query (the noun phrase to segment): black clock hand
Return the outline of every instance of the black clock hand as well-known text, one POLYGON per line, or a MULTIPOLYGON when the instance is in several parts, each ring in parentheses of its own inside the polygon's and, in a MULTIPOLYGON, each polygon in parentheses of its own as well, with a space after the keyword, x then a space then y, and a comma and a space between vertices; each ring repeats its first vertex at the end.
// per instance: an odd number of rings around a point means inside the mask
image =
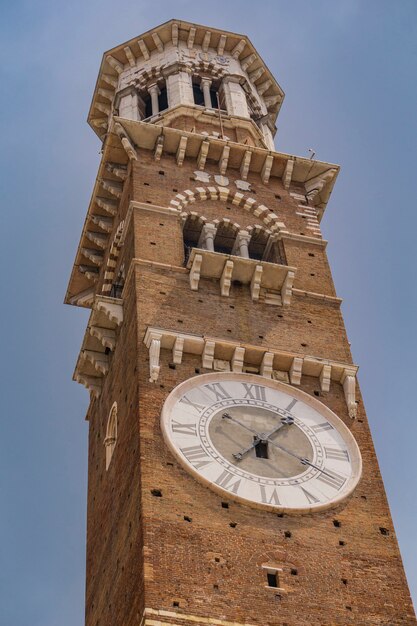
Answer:
POLYGON ((254 440, 254 441, 251 445, 237 453, 233 454, 233 456, 236 460, 240 461, 246 453, 247 453, 251 450, 261 441, 267 441, 269 437, 274 434, 286 425, 290 425, 294 423, 294 419, 289 416, 284 418, 281 418, 281 422, 278 426, 268 433, 264 434, 264 433, 259 434, 254 440))
POLYGON ((253 429, 247 426, 231 416, 227 413, 222 414, 222 419, 227 419, 237 424, 243 428, 254 434, 258 438, 260 438, 260 435, 253 429))
POLYGON ((274 442, 267 438, 268 443, 277 448, 281 450, 292 457, 297 459, 304 465, 308 465, 312 467, 331 478, 333 477, 323 469, 313 463, 307 459, 303 457, 301 457, 294 453, 289 450, 283 446, 274 442))

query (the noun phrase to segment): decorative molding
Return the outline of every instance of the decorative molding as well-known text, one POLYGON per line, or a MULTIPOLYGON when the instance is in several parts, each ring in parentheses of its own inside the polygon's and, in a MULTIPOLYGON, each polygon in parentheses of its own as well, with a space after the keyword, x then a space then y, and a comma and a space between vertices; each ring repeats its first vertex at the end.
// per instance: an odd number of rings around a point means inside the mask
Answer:
POLYGON ((114 281, 115 271, 121 247, 121 240, 123 232, 125 222, 121 221, 118 226, 111 245, 109 254, 107 259, 102 288, 103 295, 108 295, 110 292, 114 281))
POLYGON ((156 372, 160 373, 159 350, 171 350, 174 363, 182 363, 185 354, 200 355, 202 359, 202 367, 206 369, 213 369, 215 360, 222 361, 222 372, 224 368, 240 373, 246 369, 265 377, 283 380, 288 374, 290 383, 295 386, 300 386, 303 375, 316 377, 323 392, 329 391, 331 381, 339 383, 343 386, 348 413, 352 419, 356 416, 355 386, 358 367, 354 365, 272 348, 265 346, 236 342, 231 340, 183 333, 177 331, 158 328, 148 327, 144 339, 145 344, 149 349, 154 339, 159 342, 159 347, 155 345, 153 349, 152 363, 154 375, 153 381, 157 380, 156 372))
POLYGON ((262 297, 265 304, 288 306, 291 302, 292 284, 295 274, 296 268, 239 256, 231 255, 200 248, 192 248, 187 265, 191 289, 196 292, 199 288, 200 278, 207 278, 219 280, 221 296, 230 296, 231 282, 236 279, 240 283, 249 286, 252 299, 257 302, 262 297))
POLYGON ((287 233, 286 226, 275 213, 270 211, 267 207, 258 203, 255 199, 244 194, 225 187, 214 186, 210 187, 199 187, 194 190, 186 190, 177 194, 170 203, 171 207, 179 211, 183 211, 189 203, 200 202, 208 200, 218 200, 224 202, 229 202, 246 210, 251 212, 263 222, 272 232, 287 233))
POLYGON ((112 352, 116 348, 117 336, 117 330, 123 320, 123 308, 120 300, 97 295, 93 300, 92 308, 74 373, 73 379, 86 387, 90 392, 92 397, 96 398, 100 395, 104 379, 108 371, 110 360, 108 351, 112 352))

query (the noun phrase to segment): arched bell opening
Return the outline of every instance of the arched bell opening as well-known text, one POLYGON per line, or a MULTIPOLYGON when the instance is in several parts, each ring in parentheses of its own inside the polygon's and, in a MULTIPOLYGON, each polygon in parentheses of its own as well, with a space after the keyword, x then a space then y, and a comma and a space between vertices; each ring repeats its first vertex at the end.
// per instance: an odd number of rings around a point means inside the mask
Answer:
POLYGON ((192 249, 198 247, 205 221, 202 217, 193 213, 189 213, 185 218, 183 224, 183 234, 184 256, 184 264, 186 265, 192 249))
POLYGON ((235 244, 237 234, 239 227, 226 220, 224 220, 219 223, 214 240, 214 250, 221 253, 226 254, 232 254, 233 249, 235 244))

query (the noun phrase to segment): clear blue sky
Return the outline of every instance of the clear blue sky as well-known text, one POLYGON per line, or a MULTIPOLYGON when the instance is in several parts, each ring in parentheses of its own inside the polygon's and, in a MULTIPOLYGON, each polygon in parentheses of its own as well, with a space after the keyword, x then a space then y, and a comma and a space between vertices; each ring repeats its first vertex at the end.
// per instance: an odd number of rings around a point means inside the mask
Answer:
POLYGON ((256 2, 228 0, 160 2, 89 0, 2 2, 0 20, 1 125, 1 247, 3 278, 1 317, 2 413, 0 468, 1 505, 0 528, 0 624, 6 626, 78 626, 83 625, 87 432, 84 416, 88 402, 87 390, 70 380, 88 315, 85 311, 65 306, 62 302, 99 161, 100 143, 85 122, 102 52, 173 17, 248 34, 287 94, 278 122, 277 149, 304 156, 311 146, 320 158, 343 166, 322 225, 338 293, 344 299, 343 310, 355 360, 360 366, 360 380, 411 589, 417 599, 416 521, 417 517, 416 404, 416 269, 415 265, 417 130, 417 2, 413 0, 260 0, 256 2))

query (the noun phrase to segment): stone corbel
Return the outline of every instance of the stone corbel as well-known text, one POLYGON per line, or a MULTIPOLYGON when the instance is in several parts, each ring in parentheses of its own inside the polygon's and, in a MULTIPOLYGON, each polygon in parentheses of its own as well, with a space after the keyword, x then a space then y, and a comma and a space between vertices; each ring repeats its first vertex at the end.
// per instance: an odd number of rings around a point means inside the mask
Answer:
POLYGON ((262 360, 260 368, 260 375, 265 377, 266 378, 272 378, 274 354, 270 352, 266 352, 263 357, 262 360))
POLYGON ((94 106, 95 108, 103 113, 108 116, 110 114, 111 108, 109 105, 101 102, 98 102, 94 104, 94 106))
POLYGON ((118 85, 118 79, 117 79, 113 76, 107 73, 102 73, 101 76, 102 80, 108 84, 109 85, 116 89, 116 88, 118 85))
POLYGON ((117 211, 118 206, 119 202, 107 198, 97 197, 95 199, 96 204, 112 216, 115 216, 117 211))
POLYGON ((242 180, 246 181, 247 179, 248 174, 250 166, 252 155, 252 151, 248 150, 246 150, 243 157, 241 162, 240 173, 242 180))
POLYGON ((269 88, 272 84, 272 80, 268 79, 257 86, 257 88, 258 94, 262 96, 269 88))
POLYGON ((98 352, 90 350, 83 350, 82 357, 87 361, 92 364, 96 371, 104 376, 107 374, 109 365, 108 360, 108 356, 102 352, 98 352))
POLYGON ((220 280, 220 287, 222 296, 229 296, 231 284, 233 270, 234 264, 232 260, 227 260, 224 267, 220 280))
POLYGON ((123 184, 119 182, 107 179, 102 179, 101 178, 100 183, 103 189, 107 191, 114 196, 119 199, 121 198, 123 190, 123 184))
POLYGON ((196 28, 195 27, 191 27, 189 33, 187 41, 187 48, 191 50, 192 48, 193 50, 195 36, 196 32, 196 28))
POLYGON ((154 160, 158 162, 160 161, 162 155, 164 143, 164 136, 160 135, 157 139, 155 143, 154 160))
POLYGON ((188 137, 186 136, 182 136, 180 140, 176 155, 176 159, 177 163, 178 166, 182 166, 185 156, 187 143, 188 141, 188 137))
POLYGON ((209 149, 210 143, 208 140, 204 140, 201 144, 200 149, 197 160, 197 164, 199 171, 204 170, 208 153, 209 149))
POLYGON ((246 45, 246 43, 245 39, 241 39, 236 46, 232 49, 231 54, 233 58, 238 59, 240 55, 243 51, 246 45))
POLYGON ((115 331, 110 329, 96 326, 91 326, 89 330, 91 335, 96 338, 102 343, 103 347, 110 349, 112 351, 114 350, 116 343, 116 335, 115 331))
POLYGON ((252 278, 250 287, 251 291, 251 297, 253 301, 257 301, 259 298, 263 269, 262 265, 256 265, 252 278))
POLYGON ((86 237, 95 244, 102 249, 106 249, 108 242, 109 238, 107 234, 99 233, 91 231, 86 231, 86 237))
POLYGON ((243 370, 245 352, 245 348, 241 347, 236 347, 233 354, 231 361, 231 363, 232 371, 236 373, 241 373, 243 370))
POLYGON ((281 293, 282 305, 286 306, 290 305, 292 293, 292 288, 295 275, 294 271, 288 270, 287 274, 281 289, 281 293))
POLYGON ((205 340, 204 347, 202 355, 202 367, 208 369, 212 369, 213 365, 215 345, 214 341, 205 340))
POLYGON ((172 43, 175 46, 179 45, 178 44, 179 34, 179 30, 177 22, 172 25, 171 35, 172 43))
POLYGON ((74 378, 76 382, 80 383, 87 388, 90 393, 94 398, 98 398, 100 396, 102 388, 102 380, 98 378, 94 377, 77 374, 74 378))
POLYGON ((78 268, 81 273, 88 279, 94 282, 97 282, 98 278, 98 268, 96 267, 83 265, 79 265, 78 268))
POLYGON ((193 261, 190 271, 190 276, 189 274, 191 290, 198 291, 200 276, 202 261, 203 258, 201 254, 196 254, 193 261))
POLYGON ((103 259, 103 254, 98 251, 94 249, 85 248, 81 248, 81 253, 88 259, 93 263, 98 266, 102 265, 103 259))
POLYGON ((107 162, 106 165, 106 169, 111 173, 112 173, 123 181, 125 181, 127 177, 127 166, 125 165, 120 164, 111 162, 107 162))
POLYGON ((346 368, 343 373, 339 382, 343 385, 344 393, 349 415, 353 419, 355 419, 357 414, 356 393, 356 372, 352 369, 346 368))
POLYGON ((98 226, 103 230, 108 233, 110 233, 113 229, 113 224, 114 222, 112 218, 107 217, 100 215, 91 215, 90 219, 91 219, 92 222, 98 226))
POLYGON ((158 333, 152 332, 149 336, 149 371, 150 375, 149 382, 156 382, 159 376, 160 368, 159 360, 160 356, 161 341, 162 335, 158 333))
POLYGON ((164 48, 163 42, 162 41, 158 34, 159 33, 154 32, 153 34, 152 32, 152 38, 159 52, 163 52, 164 48))
POLYGON ((283 182, 283 185, 285 189, 289 189, 291 182, 294 165, 294 159, 288 159, 287 163, 286 164, 282 178, 283 182))
POLYGON ((107 55, 105 61, 119 74, 123 73, 124 68, 122 64, 118 62, 115 58, 110 55, 107 55))
POLYGON ((182 360, 184 345, 184 337, 180 336, 176 337, 172 351, 172 355, 173 363, 176 364, 181 364, 182 360))
POLYGON ((262 169, 261 174, 262 183, 267 184, 269 181, 270 176, 273 163, 273 156, 271 155, 266 156, 262 169))
POLYGON ((329 365, 323 365, 319 378, 320 383, 321 391, 326 392, 328 392, 330 388, 331 374, 331 366, 329 365))
POLYGON ((219 161, 219 170, 221 175, 225 175, 227 170, 229 158, 230 150, 230 146, 225 145, 223 149, 221 157, 219 161))
POLYGON ((289 371, 289 375, 291 384, 296 385, 300 385, 301 381, 303 361, 303 359, 299 357, 294 357, 289 371))
POLYGON ((127 59, 129 64, 131 68, 134 68, 136 65, 136 59, 130 47, 128 46, 126 46, 123 48, 127 59))
POLYGON ((247 71, 251 64, 252 65, 254 63, 257 58, 256 54, 254 53, 252 53, 241 62, 241 69, 242 67, 243 71, 247 71))
POLYGON ((249 72, 249 77, 251 82, 254 83, 265 73, 265 69, 262 67, 261 67, 257 69, 250 73, 249 72))
POLYGON ((218 43, 217 52, 218 55, 221 56, 223 55, 227 40, 227 36, 223 34, 224 35, 221 35, 218 43))
POLYGON ((123 319, 123 306, 117 303, 111 302, 102 299, 98 299, 95 304, 95 309, 102 312, 106 315, 110 322, 114 323, 118 326, 122 325, 123 319))
POLYGON ((114 127, 116 133, 119 137, 121 141, 123 147, 128 156, 132 160, 138 160, 138 156, 133 143, 122 126, 117 122, 114 127))
POLYGON ((325 185, 331 181, 335 176, 337 174, 337 170, 334 168, 332 168, 323 173, 316 176, 305 183, 305 187, 306 193, 310 199, 314 199, 315 196, 321 192, 325 185))

